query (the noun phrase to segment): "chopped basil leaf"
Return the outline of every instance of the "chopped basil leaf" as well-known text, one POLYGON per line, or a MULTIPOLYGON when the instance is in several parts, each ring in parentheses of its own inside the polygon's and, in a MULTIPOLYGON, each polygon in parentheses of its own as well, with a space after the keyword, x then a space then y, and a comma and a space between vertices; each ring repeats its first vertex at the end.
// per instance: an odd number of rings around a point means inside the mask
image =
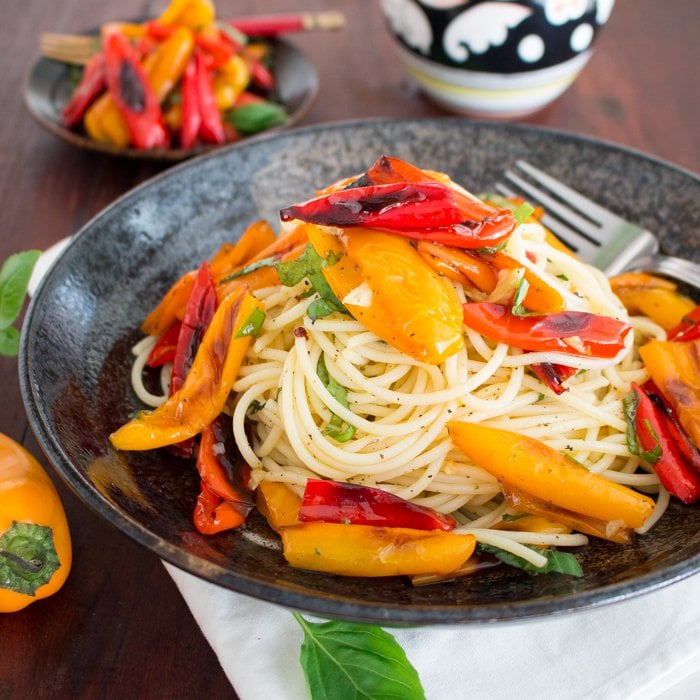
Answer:
POLYGON ((553 547, 545 549, 533 546, 529 548, 547 557, 547 565, 538 568, 528 561, 511 553, 494 546, 481 543, 477 544, 477 551, 491 553, 504 563, 524 570, 532 575, 547 573, 557 573, 579 577, 583 575, 583 571, 577 559, 573 554, 560 551, 553 547))
POLYGON ((43 525, 13 521, 11 526, 0 538, 0 589, 6 589, 33 597, 37 589, 48 582, 61 565, 55 549, 52 529, 43 525))
POLYGON ((277 257, 271 256, 259 260, 243 267, 239 270, 221 279, 219 283, 225 283, 232 280, 264 267, 271 267, 277 263, 277 257))
POLYGON ((248 416, 258 412, 264 408, 266 402, 261 402, 255 399, 249 404, 247 411, 248 416))
POLYGON ((524 202, 515 209, 513 213, 516 223, 516 225, 520 225, 526 221, 534 212, 535 208, 528 203, 524 202))
POLYGON ((296 613, 292 613, 304 632, 304 638, 301 649, 300 659, 312 700, 358 700, 362 698, 400 698, 404 700, 425 700, 425 695, 418 674, 393 636, 378 626, 336 621, 313 623, 296 613))
POLYGON ((275 266, 281 282, 284 286, 294 286, 306 277, 311 284, 311 289, 304 295, 306 296, 317 292, 320 298, 311 303, 306 314, 313 320, 324 317, 335 311, 348 313, 344 306, 334 293, 322 273, 323 268, 336 264, 341 257, 330 252, 325 259, 320 256, 310 243, 308 244, 303 254, 297 259, 285 262, 277 263, 275 266))
POLYGON ((516 316, 525 316, 529 314, 523 305, 525 297, 529 288, 529 284, 525 278, 523 277, 518 285, 511 310, 512 314, 516 316))
POLYGON ((643 421, 645 427, 656 442, 654 449, 650 451, 643 450, 639 442, 636 426, 637 422, 637 414, 639 399, 635 391, 631 391, 623 400, 623 407, 627 425, 626 437, 628 449, 630 453, 639 457, 648 463, 653 465, 661 458, 662 452, 657 435, 648 419, 643 421))
POLYGON ((501 519, 505 522, 510 522, 519 520, 526 516, 526 514, 522 513, 516 514, 512 514, 504 513, 501 519))
POLYGON ((281 105, 266 101, 264 102, 255 102, 234 108, 225 113, 225 118, 239 133, 250 135, 265 130, 285 122, 288 116, 286 110, 281 105))
POLYGON ((37 249, 10 255, 0 269, 0 355, 14 356, 18 355, 20 332, 12 326, 22 310, 32 272, 41 254, 37 249))
MULTIPOLYGON (((347 389, 329 375, 325 362, 324 355, 321 353, 317 365, 317 374, 330 394, 345 408, 349 408, 349 403, 347 397, 347 389)), ((333 414, 323 433, 332 437, 339 442, 346 442, 354 436, 355 432, 355 427, 346 423, 338 416, 333 414)))
POLYGON ((241 338, 247 336, 257 337, 259 334, 264 321, 267 315, 259 308, 254 308, 234 337, 241 338))

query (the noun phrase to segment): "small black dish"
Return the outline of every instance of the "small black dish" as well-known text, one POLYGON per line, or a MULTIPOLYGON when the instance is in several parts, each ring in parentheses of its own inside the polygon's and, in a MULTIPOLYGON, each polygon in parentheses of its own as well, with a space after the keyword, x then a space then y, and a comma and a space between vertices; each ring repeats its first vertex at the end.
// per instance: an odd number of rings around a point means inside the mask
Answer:
MULTIPOLYGON (((82 130, 65 128, 60 121, 60 113, 63 106, 69 99, 73 89, 69 64, 42 57, 32 67, 25 86, 24 101, 30 113, 41 126, 64 141, 76 147, 127 158, 166 161, 180 161, 227 145, 200 146, 190 149, 175 148, 142 150, 129 147, 123 148, 91 139, 82 130)), ((319 83, 316 69, 306 56, 295 46, 281 38, 269 39, 275 56, 274 73, 276 81, 275 100, 286 108, 288 117, 284 123, 269 130, 270 132, 288 128, 299 122, 309 110, 317 95, 319 83)))

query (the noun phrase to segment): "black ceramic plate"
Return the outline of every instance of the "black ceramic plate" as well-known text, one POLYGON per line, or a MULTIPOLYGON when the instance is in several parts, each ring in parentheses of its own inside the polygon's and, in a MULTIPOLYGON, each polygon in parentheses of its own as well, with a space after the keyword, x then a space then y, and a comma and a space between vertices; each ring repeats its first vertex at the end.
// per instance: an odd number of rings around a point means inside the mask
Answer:
POLYGON ((174 279, 212 254, 222 241, 234 239, 253 218, 275 220, 279 207, 310 196, 317 187, 364 169, 385 152, 427 167, 446 171, 472 191, 488 188, 508 164, 523 157, 570 183, 611 209, 662 235, 667 252, 698 259, 697 232, 700 228, 700 179, 688 172, 615 146, 533 128, 443 119, 423 121, 357 122, 297 130, 253 140, 180 165, 124 196, 89 223, 78 235, 43 282, 28 311, 20 356, 21 387, 31 423, 48 458, 77 494, 107 520, 164 559, 196 575, 248 595, 325 616, 393 624, 486 622, 527 618, 609 603, 673 582, 700 569, 700 509, 675 503, 651 533, 624 547, 596 540, 578 553, 586 575, 579 579, 556 575, 536 577, 502 566, 451 583, 415 588, 404 578, 362 579, 335 577, 288 568, 263 520, 256 515, 242 530, 204 538, 192 528, 191 515, 199 484, 194 468, 164 453, 116 453, 107 438, 139 405, 129 386, 130 347, 139 337, 138 325, 174 279))
MULTIPOLYGON (((108 154, 131 158, 154 160, 179 161, 221 147, 217 146, 201 146, 191 149, 174 148, 146 150, 118 147, 90 139, 83 130, 65 128, 60 121, 60 111, 72 93, 73 85, 70 78, 70 68, 67 64, 41 57, 31 69, 24 91, 24 101, 30 112, 40 125, 63 140, 75 146, 108 154)), ((276 80, 275 94, 271 97, 286 108, 288 115, 286 122, 274 131, 292 126, 304 116, 311 106, 318 91, 318 77, 314 66, 300 50, 287 41, 278 38, 271 40, 275 56, 274 73, 276 80)))

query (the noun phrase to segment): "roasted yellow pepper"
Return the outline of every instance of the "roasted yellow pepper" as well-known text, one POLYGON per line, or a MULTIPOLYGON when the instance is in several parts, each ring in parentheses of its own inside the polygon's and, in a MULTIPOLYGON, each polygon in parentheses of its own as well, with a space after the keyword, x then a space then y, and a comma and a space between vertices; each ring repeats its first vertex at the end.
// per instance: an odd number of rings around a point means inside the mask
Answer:
POLYGON ((459 299, 452 283, 435 273, 406 238, 363 228, 345 228, 338 236, 310 223, 306 228, 309 240, 320 255, 325 259, 330 252, 339 255, 340 261, 323 269, 323 273, 333 291, 355 318, 386 342, 415 359, 430 364, 439 364, 459 350, 464 344, 462 309, 459 299))
POLYGON ((314 522, 281 529, 284 555, 289 564, 297 568, 348 576, 372 577, 427 574, 448 575, 467 561, 475 549, 476 541, 473 535, 392 527, 376 527, 365 525, 314 522))
POLYGON ((209 425, 223 410, 251 339, 249 335, 236 337, 254 310, 260 310, 262 305, 242 286, 237 292, 226 297, 217 310, 203 338, 192 365, 181 388, 169 397, 161 406, 150 412, 143 412, 112 434, 110 439, 115 448, 123 450, 147 450, 177 443, 199 434, 205 426, 209 425))
POLYGON ((215 20, 215 8, 212 0, 172 0, 170 4, 161 14, 158 18, 158 23, 165 25, 184 25, 193 29, 198 29, 210 24, 215 20))
POLYGON ((666 330, 673 328, 690 312, 696 307, 695 302, 677 291, 677 285, 668 280, 645 273, 637 272, 628 272, 616 276, 610 279, 612 289, 624 304, 630 314, 641 314, 646 315, 666 330))
POLYGON ((453 443, 478 465, 501 481, 511 485, 541 500, 567 510, 609 522, 620 521, 621 527, 632 528, 641 527, 653 511, 655 503, 652 499, 589 471, 540 441, 516 433, 467 422, 454 421, 447 425, 453 443))
POLYGON ((71 540, 65 513, 52 481, 36 460, 22 447, 5 435, 0 434, 0 612, 16 612, 38 600, 54 594, 62 587, 70 571, 72 560, 71 540))
POLYGON ((256 488, 256 504, 259 511, 266 519, 271 528, 279 533, 285 527, 301 525, 301 521, 298 518, 301 500, 293 490, 285 483, 269 481, 264 481, 256 488))

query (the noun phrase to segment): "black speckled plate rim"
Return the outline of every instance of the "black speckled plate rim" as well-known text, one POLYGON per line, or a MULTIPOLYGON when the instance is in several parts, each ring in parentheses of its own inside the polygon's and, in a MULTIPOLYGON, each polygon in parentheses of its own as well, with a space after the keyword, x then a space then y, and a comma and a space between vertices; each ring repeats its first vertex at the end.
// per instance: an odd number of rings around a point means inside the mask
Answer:
MULTIPOLYGON (((70 459, 48 429, 38 387, 31 385, 31 359, 27 340, 35 306, 43 288, 51 282, 57 266, 50 270, 42 281, 27 311, 19 358, 19 375, 21 392, 32 428, 42 449, 59 474, 82 500, 112 525, 152 551, 165 561, 194 575, 248 596, 324 617, 398 626, 409 625, 447 625, 473 623, 516 622, 545 616, 560 615, 613 603, 656 590, 692 575, 700 570, 700 551, 692 557, 660 571, 652 571, 633 580, 601 587, 595 590, 563 596, 544 597, 508 604, 403 606, 350 601, 340 596, 289 587, 281 588, 188 554, 180 548, 163 540, 127 514, 117 510, 80 474, 73 469, 70 459)), ((259 141, 290 139, 321 131, 353 130, 358 127, 380 127, 388 121, 378 118, 341 121, 298 128, 281 133, 260 135, 179 164, 145 182, 118 198, 83 227, 59 259, 92 227, 153 183, 179 176, 185 170, 199 167, 204 160, 221 157, 226 151, 255 148, 259 141)), ((691 171, 640 151, 610 142, 565 131, 520 124, 489 122, 453 117, 392 120, 393 124, 434 124, 446 129, 453 125, 469 123, 475 127, 502 132, 505 139, 510 132, 565 139, 602 149, 621 152, 700 182, 700 177, 691 171)))

